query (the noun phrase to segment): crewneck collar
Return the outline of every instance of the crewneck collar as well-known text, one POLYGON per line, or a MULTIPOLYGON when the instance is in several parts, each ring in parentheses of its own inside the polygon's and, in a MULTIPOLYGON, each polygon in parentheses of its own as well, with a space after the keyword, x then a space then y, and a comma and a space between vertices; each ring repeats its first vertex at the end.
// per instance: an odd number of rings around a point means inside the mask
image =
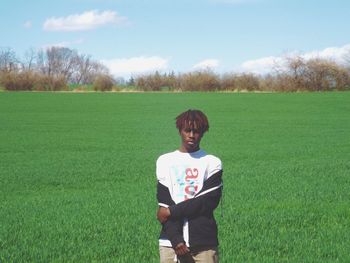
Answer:
POLYGON ((204 150, 200 149, 194 152, 182 152, 178 149, 174 152, 176 152, 183 155, 188 155, 195 156, 203 152, 203 151, 204 150))

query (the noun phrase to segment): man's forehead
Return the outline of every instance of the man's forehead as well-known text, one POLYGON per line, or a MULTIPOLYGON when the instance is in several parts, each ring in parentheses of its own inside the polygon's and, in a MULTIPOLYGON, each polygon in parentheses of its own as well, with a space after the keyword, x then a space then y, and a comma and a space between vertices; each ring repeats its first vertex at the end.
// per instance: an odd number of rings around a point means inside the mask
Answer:
POLYGON ((184 124, 184 127, 182 128, 193 128, 198 129, 199 127, 198 123, 195 121, 190 120, 186 120, 184 124))

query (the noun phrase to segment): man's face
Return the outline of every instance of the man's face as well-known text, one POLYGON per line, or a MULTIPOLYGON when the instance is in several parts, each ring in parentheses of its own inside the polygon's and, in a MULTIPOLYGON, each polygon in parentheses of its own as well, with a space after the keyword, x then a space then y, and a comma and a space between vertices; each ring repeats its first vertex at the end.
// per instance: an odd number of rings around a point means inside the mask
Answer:
POLYGON ((199 150, 199 147, 201 139, 203 135, 196 125, 193 125, 189 126, 185 126, 185 127, 181 129, 180 134, 182 141, 181 150, 187 152, 193 152, 199 150))

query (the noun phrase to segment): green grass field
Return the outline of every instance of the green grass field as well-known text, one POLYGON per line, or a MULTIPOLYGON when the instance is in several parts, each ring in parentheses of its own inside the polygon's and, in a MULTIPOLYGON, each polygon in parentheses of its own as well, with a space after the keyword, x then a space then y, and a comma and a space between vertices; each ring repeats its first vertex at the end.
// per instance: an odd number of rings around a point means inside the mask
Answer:
POLYGON ((157 203, 155 197, 155 161, 159 155, 177 148, 180 142, 174 123, 175 115, 189 108, 199 108, 208 114, 211 127, 202 142, 202 149, 221 157, 224 167, 224 197, 222 205, 216 212, 219 230, 221 262, 350 262, 350 93, 295 93, 291 94, 177 93, 170 94, 162 93, 15 93, 1 92, 0 97, 0 262, 117 262, 140 263, 158 262, 158 243, 159 225, 155 218, 157 203))

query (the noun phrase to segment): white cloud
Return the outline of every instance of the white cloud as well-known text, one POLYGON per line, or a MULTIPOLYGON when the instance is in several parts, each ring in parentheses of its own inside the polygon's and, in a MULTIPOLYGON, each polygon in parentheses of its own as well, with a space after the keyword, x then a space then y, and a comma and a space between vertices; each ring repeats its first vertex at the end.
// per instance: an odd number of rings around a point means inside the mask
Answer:
POLYGON ((32 27, 32 21, 29 20, 27 21, 22 25, 26 28, 28 28, 28 29, 32 27))
POLYGON ((250 60, 243 63, 242 64, 239 71, 248 72, 258 74, 264 74, 268 73, 272 71, 276 65, 280 65, 282 61, 282 57, 278 57, 270 56, 271 57, 267 57, 254 60, 250 60))
POLYGON ((108 24, 113 24, 117 25, 125 23, 128 18, 120 16, 115 12, 110 10, 106 11, 100 12, 96 10, 90 10, 92 11, 87 11, 81 14, 76 14, 65 17, 52 17, 46 20, 43 26, 44 30, 49 31, 75 31, 90 30, 108 24))
POLYGON ((84 39, 75 39, 77 40, 69 41, 64 41, 56 43, 43 45, 42 48, 46 49, 52 47, 69 47, 73 45, 76 45, 84 43, 84 39))
POLYGON ((338 63, 343 63, 344 61, 344 57, 345 55, 350 53, 350 44, 348 44, 341 47, 330 47, 320 51, 314 51, 306 53, 302 55, 301 55, 304 59, 319 58, 330 59, 338 63))
POLYGON ((213 69, 218 67, 219 65, 219 60, 215 59, 208 59, 204 60, 196 64, 191 68, 195 69, 213 69))
POLYGON ((285 62, 284 58, 288 57, 292 57, 297 55, 306 60, 317 58, 329 59, 341 64, 345 62, 343 57, 347 54, 350 54, 350 43, 341 47, 331 47, 318 51, 313 51, 305 53, 297 52, 299 51, 290 52, 282 56, 271 56, 258 59, 254 60, 250 60, 242 63, 237 71, 244 72, 249 72, 257 74, 265 74, 273 71, 276 67, 280 68, 284 68, 284 62, 285 62))
POLYGON ((101 62, 108 67, 113 76, 121 77, 129 77, 132 75, 146 73, 155 71, 159 70, 163 70, 167 69, 168 65, 168 59, 156 56, 147 57, 143 56, 138 57, 125 58, 106 60, 102 60, 101 62))

